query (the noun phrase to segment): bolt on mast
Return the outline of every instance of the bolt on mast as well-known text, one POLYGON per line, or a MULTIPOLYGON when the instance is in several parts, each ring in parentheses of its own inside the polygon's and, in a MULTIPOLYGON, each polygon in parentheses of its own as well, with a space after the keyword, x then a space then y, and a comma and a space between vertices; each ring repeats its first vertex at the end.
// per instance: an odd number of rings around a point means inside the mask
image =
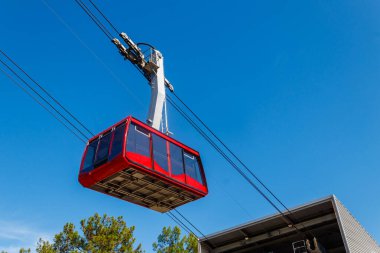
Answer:
POLYGON ((129 60, 133 64, 141 71, 148 81, 151 87, 151 97, 147 120, 147 124, 160 131, 168 135, 170 134, 168 124, 166 104, 166 86, 172 93, 174 89, 170 82, 165 78, 164 71, 163 57, 161 53, 149 44, 141 43, 150 47, 150 54, 147 60, 137 42, 137 45, 128 37, 126 33, 121 33, 120 36, 128 46, 127 49, 116 37, 112 40, 125 60, 129 60))

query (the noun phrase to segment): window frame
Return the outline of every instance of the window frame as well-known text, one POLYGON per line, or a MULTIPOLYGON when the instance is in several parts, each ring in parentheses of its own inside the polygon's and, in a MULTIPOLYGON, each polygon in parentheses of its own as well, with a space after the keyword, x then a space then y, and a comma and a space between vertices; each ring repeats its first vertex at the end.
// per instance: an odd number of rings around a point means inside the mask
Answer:
POLYGON ((183 155, 184 170, 186 177, 186 183, 188 183, 187 180, 188 175, 190 177, 199 183, 204 186, 206 186, 205 182, 205 178, 204 174, 203 167, 200 161, 199 156, 192 154, 185 150, 182 151, 183 155), (186 168, 186 157, 190 159, 194 161, 193 162, 196 166, 194 169, 194 178, 192 175, 188 174, 188 170, 186 168))
POLYGON ((110 149, 112 142, 114 133, 111 129, 111 131, 106 132, 103 134, 99 136, 98 141, 98 145, 97 150, 95 155, 93 165, 94 163, 94 169, 95 169, 108 162, 109 160, 109 155, 110 149), (111 135, 109 137, 110 138, 108 142, 108 148, 106 156, 102 160, 98 161, 97 162, 99 149, 103 138, 107 136, 107 135, 111 135))
POLYGON ((99 139, 95 139, 88 143, 88 144, 86 148, 86 151, 84 155, 83 162, 81 170, 83 172, 89 172, 95 169, 95 163, 94 163, 96 155, 98 148, 99 143, 99 139), (85 167, 86 164, 86 160, 88 156, 89 149, 90 147, 93 143, 96 143, 96 148, 95 146, 94 151, 91 162, 91 166, 87 167, 85 167))
MULTIPOLYGON (((152 158, 153 168, 156 172, 157 171, 155 168, 155 162, 166 172, 164 173, 170 176, 172 175, 171 171, 171 167, 170 154, 168 148, 168 140, 154 133, 152 133, 150 134, 151 140, 152 158), (158 162, 155 158, 155 143, 154 138, 156 138, 164 142, 166 159, 166 163, 167 169, 163 168, 158 162)), ((163 172, 158 172, 161 173, 163 172)))
POLYGON ((126 136, 125 140, 124 149, 125 155, 129 161, 133 162, 133 163, 148 169, 153 170, 154 165, 152 145, 152 131, 148 129, 146 129, 144 125, 139 124, 139 122, 135 122, 134 120, 130 120, 127 124, 128 124, 126 132, 126 136), (134 144, 133 150, 128 150, 128 146, 130 143, 130 136, 131 132, 130 132, 133 128, 133 134, 140 134, 143 136, 147 137, 149 148, 148 146, 148 150, 149 156, 145 156, 145 154, 143 154, 136 152, 136 140, 134 144), (147 165, 139 162, 135 160, 128 158, 127 155, 128 152, 135 153, 149 158, 149 164, 148 168, 147 165))
POLYGON ((108 161, 111 161, 116 157, 120 155, 124 155, 124 150, 125 140, 127 128, 127 124, 125 122, 120 124, 119 124, 112 128, 111 133, 112 131, 112 138, 110 144, 108 157, 108 161), (121 140, 121 147, 120 151, 116 154, 112 154, 114 148, 114 144, 116 132, 119 128, 124 128, 122 133, 121 140), (112 158, 111 156, 112 155, 112 158))

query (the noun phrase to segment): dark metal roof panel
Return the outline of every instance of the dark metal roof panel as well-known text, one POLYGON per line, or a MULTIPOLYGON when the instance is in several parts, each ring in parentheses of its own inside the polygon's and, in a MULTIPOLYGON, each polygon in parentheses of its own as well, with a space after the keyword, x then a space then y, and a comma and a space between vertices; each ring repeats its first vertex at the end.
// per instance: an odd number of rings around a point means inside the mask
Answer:
MULTIPOLYGON (((212 234, 200 239, 200 242, 207 242, 215 247, 228 243, 235 241, 244 239, 245 234, 249 237, 255 236, 257 234, 265 233, 266 231, 284 227, 285 223, 280 214, 274 214, 243 224, 212 234)), ((301 222, 308 219, 330 213, 334 212, 332 204, 333 197, 332 195, 291 209, 291 218, 297 222, 301 222)), ((286 211, 285 214, 289 214, 286 211)))

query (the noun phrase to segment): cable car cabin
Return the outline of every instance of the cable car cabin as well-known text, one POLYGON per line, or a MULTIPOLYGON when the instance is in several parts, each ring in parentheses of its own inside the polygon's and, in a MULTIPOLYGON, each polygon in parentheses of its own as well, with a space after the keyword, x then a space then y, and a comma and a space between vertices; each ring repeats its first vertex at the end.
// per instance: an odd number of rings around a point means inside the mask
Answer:
POLYGON ((207 185, 199 153, 177 141, 130 116, 106 130, 90 139, 83 156, 79 176, 79 182, 85 187, 161 212, 166 212, 179 206, 203 197, 208 193, 207 185))

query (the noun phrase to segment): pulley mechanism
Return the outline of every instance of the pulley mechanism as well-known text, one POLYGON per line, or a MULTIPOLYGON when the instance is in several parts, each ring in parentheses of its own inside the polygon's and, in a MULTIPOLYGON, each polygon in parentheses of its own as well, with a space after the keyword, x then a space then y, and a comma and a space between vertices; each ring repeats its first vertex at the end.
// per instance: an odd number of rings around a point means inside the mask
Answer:
POLYGON ((147 120, 147 124, 156 129, 168 135, 170 134, 168 124, 166 105, 166 95, 165 86, 173 93, 174 89, 170 82, 165 78, 164 71, 163 57, 161 53, 152 46, 145 43, 135 43, 128 37, 126 33, 121 33, 120 36, 124 41, 126 43, 127 47, 122 44, 116 37, 111 41, 118 47, 120 54, 125 58, 123 59, 128 60, 140 70, 148 81, 151 87, 151 98, 147 120), (138 45, 145 45, 149 47, 149 55, 146 57, 141 49, 138 45))

